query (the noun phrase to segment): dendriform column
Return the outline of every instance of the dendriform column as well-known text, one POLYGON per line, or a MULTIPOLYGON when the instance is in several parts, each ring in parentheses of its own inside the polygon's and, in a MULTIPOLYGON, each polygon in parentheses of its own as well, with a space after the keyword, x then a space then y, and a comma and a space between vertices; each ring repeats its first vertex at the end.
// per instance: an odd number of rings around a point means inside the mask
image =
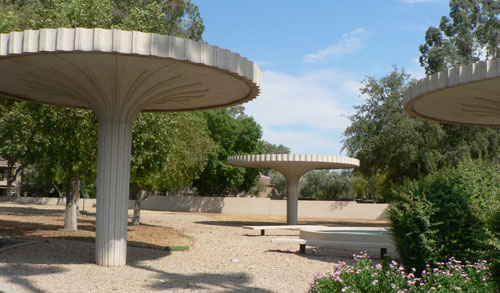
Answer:
POLYGON ((113 119, 105 120, 103 117, 99 119, 98 165, 97 176, 97 203, 96 226, 96 263, 105 266, 121 266, 126 264, 128 203, 129 193, 130 165, 132 134, 132 128, 133 116, 126 119, 113 119))
POLYGON ((287 225, 296 225, 298 216, 298 204, 299 190, 298 185, 300 176, 291 176, 286 178, 287 182, 287 225))

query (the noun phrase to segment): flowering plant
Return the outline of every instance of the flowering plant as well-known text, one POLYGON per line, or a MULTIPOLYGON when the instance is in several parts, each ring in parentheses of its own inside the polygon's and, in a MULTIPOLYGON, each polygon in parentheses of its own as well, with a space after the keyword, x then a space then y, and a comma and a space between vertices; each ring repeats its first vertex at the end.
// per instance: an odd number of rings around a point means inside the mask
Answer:
POLYGON ((463 262, 450 257, 447 263, 441 262, 432 267, 428 264, 425 270, 419 273, 413 268, 407 271, 395 261, 386 260, 383 264, 376 264, 368 257, 366 251, 358 255, 353 254, 355 263, 351 266, 342 261, 334 265, 334 271, 329 273, 316 273, 309 289, 310 293, 323 292, 433 292, 452 292, 456 291, 477 292, 495 292, 495 285, 491 280, 488 262, 482 260, 472 263, 467 261, 463 262))

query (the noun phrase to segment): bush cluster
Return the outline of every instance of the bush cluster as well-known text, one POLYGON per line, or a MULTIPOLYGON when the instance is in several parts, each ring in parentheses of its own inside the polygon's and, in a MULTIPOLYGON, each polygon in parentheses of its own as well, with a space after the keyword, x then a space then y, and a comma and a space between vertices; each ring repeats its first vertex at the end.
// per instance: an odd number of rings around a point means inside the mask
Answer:
POLYGON ((454 168, 446 168, 415 182, 407 182, 400 190, 395 193, 389 212, 393 237, 404 267, 414 267, 418 271, 423 271, 428 264, 435 268, 439 261, 453 257, 463 261, 484 258, 492 262, 492 268, 495 278, 500 275, 498 245, 500 221, 500 168, 496 165, 475 161, 477 162, 465 162, 454 168))
POLYGON ((495 292, 495 284, 491 281, 488 263, 484 260, 479 260, 474 263, 464 262, 451 258, 445 263, 439 261, 434 269, 428 264, 418 275, 415 268, 408 269, 409 273, 395 261, 386 261, 382 264, 374 265, 371 259, 363 252, 359 255, 354 255, 355 263, 351 267, 343 262, 336 264, 333 273, 317 273, 314 277, 309 289, 309 293, 330 292, 432 292, 453 292, 457 291, 474 292, 495 292))

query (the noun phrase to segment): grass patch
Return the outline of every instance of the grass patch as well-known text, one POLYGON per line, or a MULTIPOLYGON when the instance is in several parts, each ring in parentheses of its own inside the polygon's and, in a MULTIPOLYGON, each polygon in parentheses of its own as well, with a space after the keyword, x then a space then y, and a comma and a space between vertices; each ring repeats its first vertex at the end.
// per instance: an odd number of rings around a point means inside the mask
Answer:
MULTIPOLYGON (((95 242, 95 214, 85 213, 78 216, 78 231, 64 230, 64 209, 59 207, 48 208, 43 206, 30 206, 8 203, 0 203, 0 237, 5 236, 28 239, 39 238, 57 238, 82 241, 95 242)), ((138 226, 128 225, 127 234, 128 246, 142 247, 163 250, 178 251, 191 249, 192 241, 192 237, 172 228, 145 224, 138 226)))
POLYGON ((170 245, 169 250, 174 251, 183 251, 188 250, 191 248, 188 246, 171 246, 170 245))

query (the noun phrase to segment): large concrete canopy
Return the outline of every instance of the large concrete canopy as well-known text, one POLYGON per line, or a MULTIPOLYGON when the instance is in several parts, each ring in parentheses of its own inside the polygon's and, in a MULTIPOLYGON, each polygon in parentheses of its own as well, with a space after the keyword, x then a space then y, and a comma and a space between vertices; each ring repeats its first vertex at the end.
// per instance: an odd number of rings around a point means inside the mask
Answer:
POLYGON ((446 71, 437 73, 422 79, 409 87, 404 95, 405 110, 412 115, 431 120, 454 124, 488 126, 500 126, 500 59, 484 61, 469 65, 453 68, 446 71))
POLYGON ((0 94, 18 99, 48 104, 92 109, 97 115, 99 122, 96 243, 96 263, 107 266, 120 266, 126 264, 127 228, 127 213, 129 190, 132 122, 140 111, 180 111, 219 108, 246 102, 258 96, 261 77, 260 69, 247 59, 229 51, 203 43, 162 35, 128 31, 99 29, 59 29, 30 30, 0 35, 0 94))
POLYGON ((243 167, 271 169, 278 171, 283 174, 287 181, 287 224, 292 225, 297 224, 298 212, 298 184, 300 177, 311 170, 320 169, 345 169, 359 167, 359 160, 353 158, 322 155, 279 154, 260 154, 256 155, 241 155, 229 157, 227 160, 228 164, 243 167))

